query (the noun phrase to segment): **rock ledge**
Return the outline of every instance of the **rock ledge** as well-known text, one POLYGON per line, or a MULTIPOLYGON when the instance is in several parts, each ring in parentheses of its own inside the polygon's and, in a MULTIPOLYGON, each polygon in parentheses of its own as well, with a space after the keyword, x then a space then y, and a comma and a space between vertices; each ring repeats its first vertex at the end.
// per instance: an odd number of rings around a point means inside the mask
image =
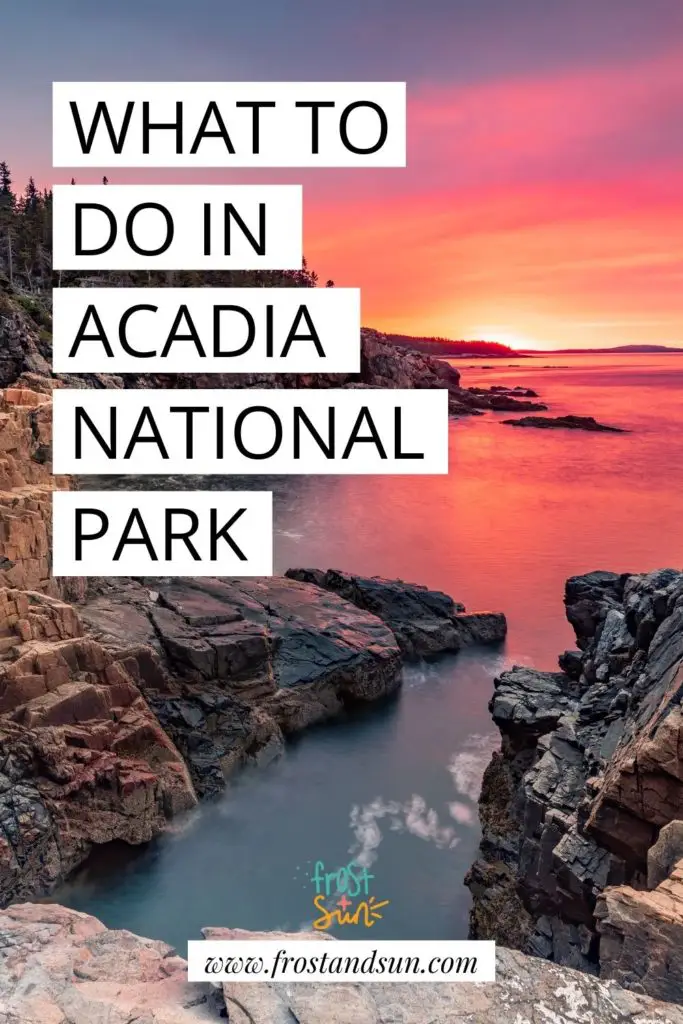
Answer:
MULTIPOLYGON (((126 931, 110 931, 94 918, 56 905, 23 904, 0 913, 0 1018, 4 1024, 216 1024, 227 1019, 232 1024, 497 1024, 683 1024, 683 1010, 624 991, 617 986, 507 949, 498 950, 496 983, 411 984, 236 984, 217 987, 186 982, 186 962, 162 941, 141 938, 126 931)), ((304 936, 248 933, 207 928, 207 938, 299 938, 304 936)))

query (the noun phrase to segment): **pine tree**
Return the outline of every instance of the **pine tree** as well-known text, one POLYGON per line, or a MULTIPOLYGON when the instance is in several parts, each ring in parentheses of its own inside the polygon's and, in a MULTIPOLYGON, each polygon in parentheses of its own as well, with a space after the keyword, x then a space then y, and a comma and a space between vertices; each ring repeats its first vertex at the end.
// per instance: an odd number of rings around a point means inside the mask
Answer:
POLYGON ((15 198, 12 188, 11 172, 7 163, 3 160, 0 164, 0 251, 6 263, 8 277, 11 286, 13 284, 14 272, 14 232, 15 198))
POLYGON ((30 177, 24 193, 22 204, 22 212, 29 214, 33 214, 37 211, 40 201, 40 194, 37 189, 33 177, 30 177))
POLYGON ((0 206, 13 208, 15 204, 15 198, 12 189, 12 184, 11 173, 8 165, 4 160, 0 164, 0 206))
MULTIPOLYGON (((0 160, 0 276, 6 276, 18 291, 27 291, 38 297, 56 285, 79 286, 87 275, 74 271, 52 272, 52 191, 47 189, 39 190, 32 176, 18 199, 14 190, 10 168, 6 162, 0 160)), ((148 270, 124 272, 102 272, 98 277, 109 286, 139 287, 143 286, 210 287, 236 288, 243 287, 316 287, 319 279, 304 260, 300 270, 281 271, 277 270, 256 271, 222 270, 204 272, 148 270)), ((108 185, 109 179, 104 175, 101 182, 108 185)), ((326 286, 331 287, 334 282, 328 281, 326 286)))

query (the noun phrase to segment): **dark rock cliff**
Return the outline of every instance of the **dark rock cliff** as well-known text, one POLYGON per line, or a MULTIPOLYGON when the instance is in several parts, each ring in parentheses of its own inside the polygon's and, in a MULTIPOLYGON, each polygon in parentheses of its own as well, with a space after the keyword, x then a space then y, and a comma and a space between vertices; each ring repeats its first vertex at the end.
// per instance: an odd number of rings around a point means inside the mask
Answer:
MULTIPOLYGON (((616 911, 628 899, 650 909, 668 898, 668 922, 679 942, 683 941, 682 888, 671 882, 680 904, 672 909, 669 889, 654 899, 648 881, 648 858, 664 826, 683 817, 683 573, 666 569, 640 576, 595 572, 567 580, 565 596, 566 614, 576 634, 578 649, 560 656, 560 673, 515 667, 497 679, 490 709, 502 736, 502 747, 486 770, 480 804, 483 834, 479 855, 467 878, 474 900, 471 918, 472 937, 492 938, 558 962, 611 977, 664 998, 683 999, 683 979, 672 985, 670 968, 647 972, 647 956, 639 968, 625 958, 620 969, 614 950, 633 948, 616 911)), ((648 956, 663 952, 653 939, 648 956)))

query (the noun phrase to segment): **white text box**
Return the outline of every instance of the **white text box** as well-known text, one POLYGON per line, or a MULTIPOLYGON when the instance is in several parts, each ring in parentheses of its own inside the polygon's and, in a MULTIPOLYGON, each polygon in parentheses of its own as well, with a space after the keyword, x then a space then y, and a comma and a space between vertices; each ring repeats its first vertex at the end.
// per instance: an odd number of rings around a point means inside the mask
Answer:
POLYGON ((161 492, 61 491, 53 493, 53 576, 268 576, 272 574, 272 494, 265 492, 161 492))
POLYGON ((354 373, 360 371, 360 293, 358 289, 314 288, 252 288, 232 289, 210 288, 60 288, 53 291, 53 370, 60 373, 277 373, 354 373))
POLYGON ((300 185, 55 185, 53 189, 53 266, 55 270, 107 269, 111 270, 302 269, 302 190, 300 185))
POLYGON ((53 87, 53 166, 58 167, 356 167, 403 167, 406 163, 406 88, 404 82, 228 82, 54 82, 53 87))
POLYGON ((384 474, 413 475, 448 473, 448 390, 352 389, 154 389, 114 390, 54 389, 53 395, 53 472, 57 474, 384 474))
POLYGON ((400 982, 421 983, 494 982, 496 977, 495 943, 491 941, 391 940, 335 940, 316 939, 310 934, 300 939, 189 940, 188 945, 188 981, 230 984, 234 982, 295 983, 305 982, 342 984, 400 982))

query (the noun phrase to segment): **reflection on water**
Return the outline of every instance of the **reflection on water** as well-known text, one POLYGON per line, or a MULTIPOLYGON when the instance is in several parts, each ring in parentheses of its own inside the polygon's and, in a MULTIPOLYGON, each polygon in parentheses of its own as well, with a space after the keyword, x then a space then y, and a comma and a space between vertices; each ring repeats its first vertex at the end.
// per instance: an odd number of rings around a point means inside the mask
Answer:
MULTIPOLYGON (((485 741, 479 732, 492 675, 501 662, 494 654, 480 658, 470 654, 425 669, 409 669, 401 699, 353 713, 334 726, 317 728, 291 743, 284 758, 262 770, 241 776, 219 802, 203 805, 178 832, 135 852, 123 847, 105 849, 78 877, 55 896, 59 901, 100 916, 107 924, 163 938, 180 948, 207 923, 256 928, 297 929, 316 918, 311 877, 318 859, 331 871, 355 858, 373 874, 372 894, 391 903, 371 934, 380 937, 465 935, 468 902, 461 878, 476 849, 476 785, 495 741, 487 721, 485 741), (467 810, 467 820, 451 812, 451 803, 467 810)), ((355 938, 370 934, 355 928, 355 938)))
MULTIPOLYGON (((178 832, 142 850, 109 848, 55 898, 101 917, 108 924, 163 938, 180 948, 205 925, 296 929, 313 919, 311 872, 319 859, 332 871, 355 856, 373 873, 373 895, 391 902, 372 931, 345 929, 346 937, 414 938, 465 937, 469 901, 462 880, 478 845, 476 798, 483 769, 496 742, 487 710, 494 675, 509 662, 555 668, 557 653, 573 641, 561 608, 564 578, 599 567, 628 572, 681 564, 683 417, 680 406, 683 360, 681 356, 597 357, 556 356, 492 370, 464 369, 465 384, 529 384, 548 400, 552 414, 582 413, 634 431, 623 435, 517 430, 500 424, 510 413, 463 420, 451 429, 451 470, 448 477, 290 477, 267 481, 275 491, 276 568, 310 565, 409 579, 445 590, 471 608, 503 609, 511 628, 504 652, 472 652, 408 670, 400 698, 298 737, 281 760, 232 784, 222 801, 201 807, 178 832)), ((264 477, 230 483, 234 486, 263 487, 264 477)), ((225 481, 204 479, 200 486, 225 486, 225 481)))

